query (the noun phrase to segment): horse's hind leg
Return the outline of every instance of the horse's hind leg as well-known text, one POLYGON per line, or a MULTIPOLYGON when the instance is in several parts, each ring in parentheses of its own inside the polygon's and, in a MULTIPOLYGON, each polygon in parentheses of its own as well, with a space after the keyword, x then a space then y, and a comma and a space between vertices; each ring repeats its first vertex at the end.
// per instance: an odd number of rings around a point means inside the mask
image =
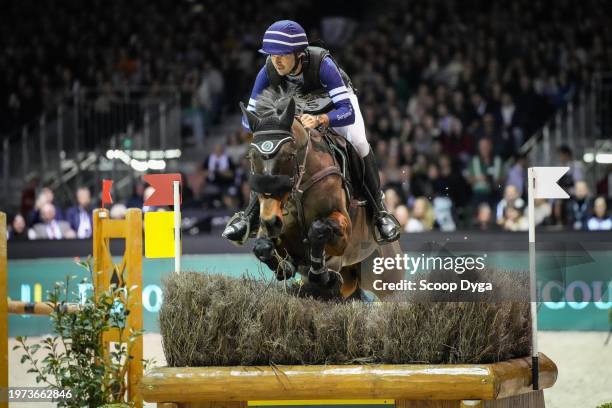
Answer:
MULTIPOLYGON (((330 285, 330 274, 328 269, 325 264, 325 259, 326 255, 341 256, 348 243, 348 236, 350 232, 350 222, 346 216, 340 212, 336 211, 326 218, 315 220, 312 224, 309 230, 308 236, 310 244, 310 262, 311 264, 308 276, 310 282, 326 285, 330 285)), ((340 274, 336 273, 331 279, 341 280, 340 274)))

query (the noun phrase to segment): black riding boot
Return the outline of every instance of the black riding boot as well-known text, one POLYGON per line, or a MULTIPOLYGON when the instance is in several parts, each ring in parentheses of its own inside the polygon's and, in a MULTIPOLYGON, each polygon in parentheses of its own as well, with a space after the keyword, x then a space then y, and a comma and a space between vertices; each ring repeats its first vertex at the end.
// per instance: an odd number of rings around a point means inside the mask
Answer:
POLYGON ((237 213, 229 220, 222 234, 223 237, 240 245, 244 244, 251 234, 257 231, 259 220, 259 201, 256 193, 251 191, 250 200, 245 210, 237 213))
POLYGON ((374 153, 370 150, 367 156, 363 158, 364 164, 364 183, 366 190, 366 197, 373 212, 375 225, 380 233, 380 241, 393 242, 399 238, 400 231, 400 227, 395 217, 388 212, 385 205, 383 192, 381 191, 379 174, 374 153))

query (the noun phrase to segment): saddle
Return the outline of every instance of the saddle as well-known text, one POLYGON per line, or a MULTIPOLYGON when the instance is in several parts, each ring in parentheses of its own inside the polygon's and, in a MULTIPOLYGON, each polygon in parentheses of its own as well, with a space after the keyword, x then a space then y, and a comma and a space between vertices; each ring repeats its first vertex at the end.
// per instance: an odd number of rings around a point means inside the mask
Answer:
POLYGON ((364 164, 362 159, 352 145, 342 136, 338 134, 328 127, 323 128, 319 128, 320 133, 342 175, 347 196, 348 202, 351 208, 357 206, 365 206, 365 194, 363 190, 364 181, 364 164))

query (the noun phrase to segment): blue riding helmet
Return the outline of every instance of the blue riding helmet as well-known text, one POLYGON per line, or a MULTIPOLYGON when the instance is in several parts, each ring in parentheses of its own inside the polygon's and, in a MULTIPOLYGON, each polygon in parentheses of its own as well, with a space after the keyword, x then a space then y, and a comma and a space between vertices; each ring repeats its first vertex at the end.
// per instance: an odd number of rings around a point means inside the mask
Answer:
POLYGON ((262 47, 258 52, 269 55, 285 55, 303 51, 308 45, 308 41, 306 33, 302 26, 296 22, 289 20, 282 20, 274 23, 267 29, 264 35, 262 47))

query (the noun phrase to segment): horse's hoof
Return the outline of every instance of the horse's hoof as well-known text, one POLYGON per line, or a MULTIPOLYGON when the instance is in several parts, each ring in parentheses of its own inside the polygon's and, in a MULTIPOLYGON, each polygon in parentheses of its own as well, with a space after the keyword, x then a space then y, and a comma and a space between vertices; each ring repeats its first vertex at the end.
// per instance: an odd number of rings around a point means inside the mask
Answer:
POLYGON ((296 272, 296 267, 289 261, 284 259, 279 262, 278 269, 276 275, 277 280, 281 281, 289 279, 295 276, 296 272))
POLYGON ((260 261, 265 263, 271 260, 273 256, 274 244, 270 239, 261 237, 255 240, 253 251, 255 255, 260 261))
POLYGON ((331 270, 329 270, 329 280, 326 286, 330 288, 334 287, 338 287, 338 288, 342 287, 343 283, 343 279, 341 274, 335 271, 331 270))
POLYGON ((330 274, 326 267, 323 267, 319 270, 315 270, 311 267, 308 273, 308 278, 309 282, 323 286, 327 286, 330 280, 330 274))

